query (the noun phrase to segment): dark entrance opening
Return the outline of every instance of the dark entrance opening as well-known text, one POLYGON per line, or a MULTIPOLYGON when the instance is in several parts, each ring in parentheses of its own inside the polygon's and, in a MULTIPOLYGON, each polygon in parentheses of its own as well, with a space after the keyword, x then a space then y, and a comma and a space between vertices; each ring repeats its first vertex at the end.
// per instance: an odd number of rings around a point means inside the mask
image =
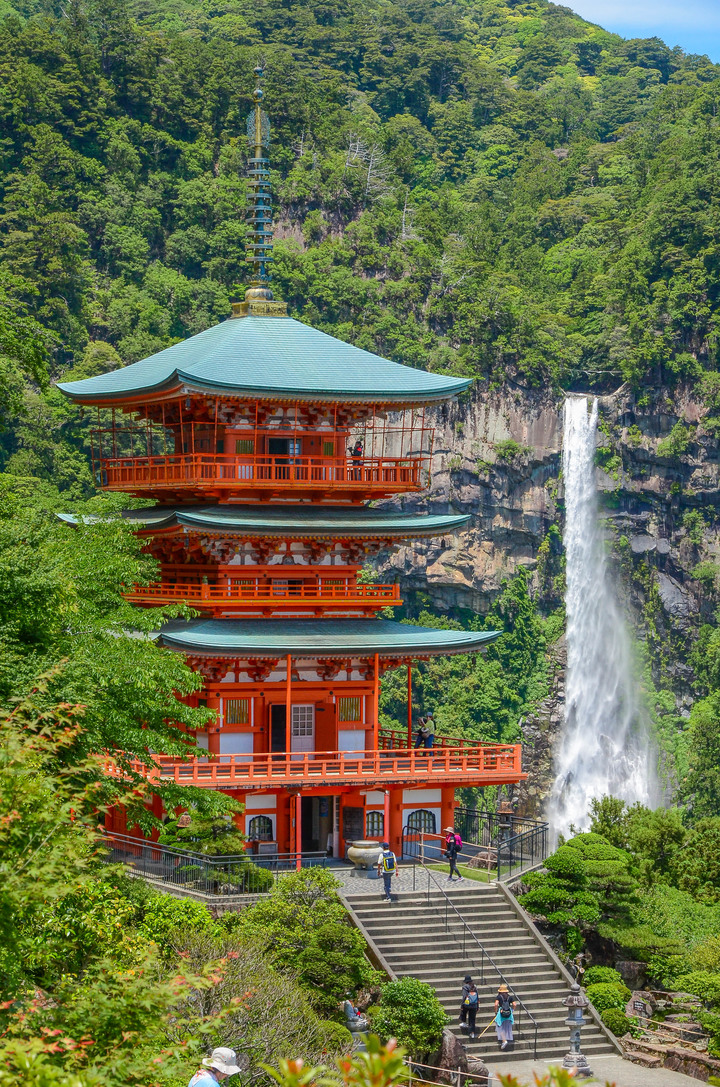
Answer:
POLYGON ((333 806, 331 797, 323 796, 321 797, 302 797, 301 802, 302 806, 301 811, 302 824, 301 831, 302 853, 326 853, 332 846, 332 816, 333 806))
POLYGON ((270 731, 270 749, 272 753, 276 753, 285 752, 286 744, 286 704, 276 704, 270 706, 270 712, 271 716, 270 721, 271 726, 270 731))
POLYGON ((268 438, 268 453, 271 455, 288 455, 290 451, 290 443, 291 439, 285 438, 268 438))

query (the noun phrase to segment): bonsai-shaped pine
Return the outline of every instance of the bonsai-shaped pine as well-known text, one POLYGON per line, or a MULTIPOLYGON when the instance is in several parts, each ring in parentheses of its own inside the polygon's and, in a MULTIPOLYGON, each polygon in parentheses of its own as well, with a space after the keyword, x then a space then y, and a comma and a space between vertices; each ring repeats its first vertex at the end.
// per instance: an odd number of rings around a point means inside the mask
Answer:
MULTIPOLYGON (((270 872, 254 864, 244 856, 245 836, 237 829, 230 814, 205 814, 193 809, 174 819, 170 820, 164 825, 159 837, 159 843, 178 850, 209 858, 228 858, 228 864, 217 863, 207 866, 192 861, 184 869, 185 873, 214 883, 217 890, 221 884, 242 887, 247 891, 266 892, 272 886, 273 878, 270 872)), ((234 811, 242 811, 242 805, 234 804, 234 811)))
MULTIPOLYGON (((202 814, 195 810, 191 810, 177 818, 169 820, 163 827, 159 837, 159 843, 170 847, 206 856, 218 856, 239 855, 243 853, 246 839, 236 827, 230 814, 202 814)), ((237 810, 242 810, 238 804, 237 810)))

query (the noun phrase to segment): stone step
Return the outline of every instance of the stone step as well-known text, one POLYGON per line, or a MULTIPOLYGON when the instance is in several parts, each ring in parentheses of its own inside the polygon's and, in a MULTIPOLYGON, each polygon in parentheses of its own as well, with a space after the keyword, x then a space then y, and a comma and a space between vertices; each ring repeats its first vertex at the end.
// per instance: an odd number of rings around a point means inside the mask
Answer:
POLYGON ((450 915, 447 920, 442 916, 426 915, 422 918, 403 917, 388 907, 383 915, 369 918, 356 911, 357 915, 368 931, 376 932, 391 933, 397 936, 420 933, 441 932, 452 930, 460 932, 469 930, 477 935, 481 933, 486 936, 499 935, 531 937, 520 922, 513 919, 500 923, 492 920, 482 919, 477 920, 466 919, 464 923, 454 915, 450 915))
MULTIPOLYGON (((562 1059, 569 1047, 569 1033, 565 1023, 566 1011, 562 1004, 568 990, 568 982, 534 933, 495 886, 463 883, 461 888, 455 883, 446 895, 438 891, 429 895, 402 891, 390 906, 377 898, 348 897, 366 930, 397 976, 414 976, 431 985, 449 1016, 450 1028, 470 1054, 477 1054, 492 1064, 530 1057, 537 1044, 537 1059, 562 1059), (516 1043, 503 1052, 498 1049, 493 1027, 474 1042, 461 1032, 458 1020, 462 980, 466 973, 474 978, 482 996, 477 1019, 480 1032, 488 1025, 497 985, 502 975, 524 1005, 516 1014, 516 1043)), ((598 1025, 591 1021, 583 1030, 583 1051, 589 1055, 614 1052, 612 1045, 598 1025)))

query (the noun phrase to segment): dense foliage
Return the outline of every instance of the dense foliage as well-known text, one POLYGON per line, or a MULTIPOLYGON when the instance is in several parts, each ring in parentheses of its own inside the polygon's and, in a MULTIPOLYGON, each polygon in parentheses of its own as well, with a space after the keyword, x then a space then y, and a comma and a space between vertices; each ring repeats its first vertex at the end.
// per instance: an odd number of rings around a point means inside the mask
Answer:
MULTIPOLYGON (((500 631, 502 636, 481 655, 438 658, 416 664, 413 671, 413 717, 433 712, 438 733, 450 736, 461 735, 480 740, 506 742, 519 741, 519 719, 548 692, 548 664, 544 650, 562 634, 563 618, 559 612, 544 620, 530 595, 527 575, 522 567, 514 578, 504 583, 502 591, 486 618, 469 613, 455 613, 459 618, 448 618, 421 607, 416 618, 405 620, 429 627, 500 631)), ((397 669, 384 676, 381 693, 381 720, 386 726, 396 728, 407 716, 407 689, 405 669, 397 669)))
POLYGON ((273 917, 257 913, 245 929, 231 913, 218 922, 202 904, 165 895, 98 863, 98 784, 92 759, 67 763, 83 718, 79 708, 63 705, 40 713, 32 702, 22 702, 0 721, 0 1081, 19 1087, 161 1087, 184 1087, 207 1049, 241 1038, 248 1050, 251 1076, 264 1077, 262 1064, 303 1054, 310 1059, 348 1050, 351 1038, 343 1025, 337 987, 375 977, 362 955, 362 941, 351 929, 335 897, 335 881, 326 873, 288 874, 279 897, 286 902, 312 902, 312 910, 303 915, 307 932, 325 934, 327 955, 338 949, 330 971, 298 976, 295 963, 266 953, 276 934, 273 917))
POLYGON ((718 69, 705 58, 687 57, 656 39, 622 41, 545 0, 361 4, 355 0, 288 7, 274 0, 252 6, 233 0, 213 9, 190 0, 148 7, 119 0, 73 0, 68 8, 47 0, 17 0, 0 27, 0 257, 0 357, 4 411, 13 424, 4 439, 4 464, 13 474, 47 479, 62 488, 90 488, 77 412, 47 385, 62 371, 80 377, 135 360, 224 317, 244 272, 244 128, 254 65, 261 52, 267 64, 267 99, 272 116, 278 231, 276 279, 279 292, 302 318, 410 364, 534 382, 675 380, 715 366, 717 269, 712 257, 715 237, 718 69))
POLYGON ((584 977, 588 994, 611 1030, 622 1033, 634 1025, 621 1014, 630 996, 618 972, 605 963, 628 961, 643 963, 650 988, 671 988, 697 995, 710 1009, 701 1018, 711 1037, 711 1051, 720 1055, 720 887, 718 883, 717 852, 720 818, 705 818, 692 823, 676 809, 651 811, 639 804, 629 806, 613 797, 593 802, 592 833, 579 835, 560 845, 546 862, 546 871, 527 875, 523 904, 547 926, 550 937, 568 957, 585 948, 594 960, 584 977))

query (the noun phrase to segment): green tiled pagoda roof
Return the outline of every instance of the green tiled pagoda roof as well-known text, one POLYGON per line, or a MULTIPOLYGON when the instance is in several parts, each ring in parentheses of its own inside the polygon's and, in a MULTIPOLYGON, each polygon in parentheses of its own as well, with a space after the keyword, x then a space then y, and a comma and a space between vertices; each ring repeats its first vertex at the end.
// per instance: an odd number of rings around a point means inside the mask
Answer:
POLYGON ((393 362, 339 340, 291 318, 250 316, 230 319, 136 363, 81 381, 59 383, 60 390, 78 402, 124 401, 178 388, 263 398, 418 403, 447 399, 469 387, 470 381, 430 373, 393 362))
MULTIPOLYGON (((469 516, 452 514, 446 515, 405 514, 401 511, 393 512, 379 511, 369 507, 271 506, 267 505, 232 506, 156 507, 127 511, 122 515, 139 528, 158 529, 176 526, 230 533, 246 533, 251 536, 291 535, 297 538, 321 536, 416 537, 420 535, 440 535, 457 531, 468 523, 469 516)), ((73 524, 73 515, 59 515, 73 524)))
POLYGON ((158 633, 162 644, 190 655, 231 656, 242 658, 282 657, 289 654, 296 658, 334 657, 363 657, 378 653, 384 657, 398 657, 457 654, 477 651, 499 638, 501 631, 475 632, 452 630, 440 630, 378 619, 356 620, 309 619, 297 620, 236 620, 228 619, 170 623, 158 633))

